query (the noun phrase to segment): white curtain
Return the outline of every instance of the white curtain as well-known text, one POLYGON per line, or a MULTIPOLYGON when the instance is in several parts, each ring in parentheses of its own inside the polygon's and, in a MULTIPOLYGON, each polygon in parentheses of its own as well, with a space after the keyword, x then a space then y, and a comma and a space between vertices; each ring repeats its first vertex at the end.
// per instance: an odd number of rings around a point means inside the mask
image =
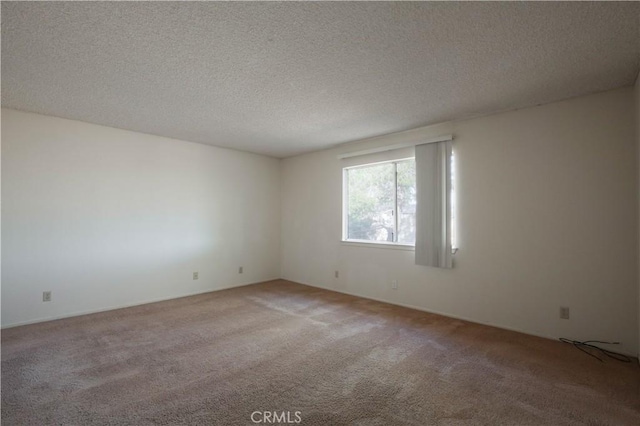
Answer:
POLYGON ((421 144, 415 147, 416 171, 416 200, 417 204, 416 219, 415 263, 421 265, 445 268, 452 268, 451 225, 451 162, 452 150, 450 141, 421 144))

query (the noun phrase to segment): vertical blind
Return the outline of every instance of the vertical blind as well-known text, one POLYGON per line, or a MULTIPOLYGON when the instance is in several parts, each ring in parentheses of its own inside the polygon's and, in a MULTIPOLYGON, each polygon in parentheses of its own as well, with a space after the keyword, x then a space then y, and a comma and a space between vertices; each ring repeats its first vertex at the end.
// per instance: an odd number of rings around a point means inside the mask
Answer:
POLYGON ((451 162, 452 152, 451 141, 444 141, 417 145, 415 149, 416 171, 416 228, 415 263, 419 265, 447 268, 452 268, 451 225, 451 162))

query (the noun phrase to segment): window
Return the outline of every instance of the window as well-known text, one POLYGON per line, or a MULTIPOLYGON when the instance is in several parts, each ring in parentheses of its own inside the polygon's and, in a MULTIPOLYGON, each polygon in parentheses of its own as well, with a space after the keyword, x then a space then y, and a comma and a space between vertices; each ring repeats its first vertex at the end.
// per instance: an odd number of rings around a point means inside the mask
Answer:
POLYGON ((386 243, 390 244, 415 245, 416 183, 415 160, 411 158, 402 160, 344 168, 344 240, 351 241, 386 243))

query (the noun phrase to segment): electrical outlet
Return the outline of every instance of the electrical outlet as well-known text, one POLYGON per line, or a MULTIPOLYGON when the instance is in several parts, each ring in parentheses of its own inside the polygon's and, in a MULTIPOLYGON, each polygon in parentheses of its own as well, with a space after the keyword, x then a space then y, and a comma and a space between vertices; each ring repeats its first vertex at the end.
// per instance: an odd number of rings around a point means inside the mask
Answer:
POLYGON ((193 280, 198 280, 199 278, 199 272, 193 272, 193 280))
POLYGON ((51 291, 44 291, 43 294, 42 301, 45 302, 50 302, 51 300, 51 291))
POLYGON ((397 280, 392 280, 391 283, 391 288, 394 289, 398 289, 398 284, 397 280))
POLYGON ((339 277, 339 272, 337 269, 334 273, 334 276, 337 280, 339 277))
POLYGON ((570 312, 569 307, 560 307, 560 318, 563 319, 569 319, 570 317, 570 312))
POLYGON ((238 273, 241 274, 243 273, 243 266, 240 266, 238 269, 238 273))

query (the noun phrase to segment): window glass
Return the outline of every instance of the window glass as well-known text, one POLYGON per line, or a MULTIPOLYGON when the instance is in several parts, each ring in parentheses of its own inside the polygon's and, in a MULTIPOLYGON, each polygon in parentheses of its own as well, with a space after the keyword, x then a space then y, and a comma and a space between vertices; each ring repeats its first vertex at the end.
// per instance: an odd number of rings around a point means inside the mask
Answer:
POLYGON ((362 166, 346 169, 345 177, 347 181, 345 187, 347 192, 346 203, 347 208, 346 217, 347 240, 372 241, 413 245, 415 241, 415 224, 416 202, 415 163, 413 159, 362 166))
POLYGON ((395 237, 395 220, 394 216, 395 202, 395 188, 394 163, 385 163, 377 165, 348 169, 347 174, 348 183, 347 188, 348 192, 347 239, 393 242, 395 237))
POLYGON ((404 244, 415 244, 416 210, 416 174, 415 161, 409 161, 397 162, 397 195, 398 217, 398 235, 397 242, 404 244))

